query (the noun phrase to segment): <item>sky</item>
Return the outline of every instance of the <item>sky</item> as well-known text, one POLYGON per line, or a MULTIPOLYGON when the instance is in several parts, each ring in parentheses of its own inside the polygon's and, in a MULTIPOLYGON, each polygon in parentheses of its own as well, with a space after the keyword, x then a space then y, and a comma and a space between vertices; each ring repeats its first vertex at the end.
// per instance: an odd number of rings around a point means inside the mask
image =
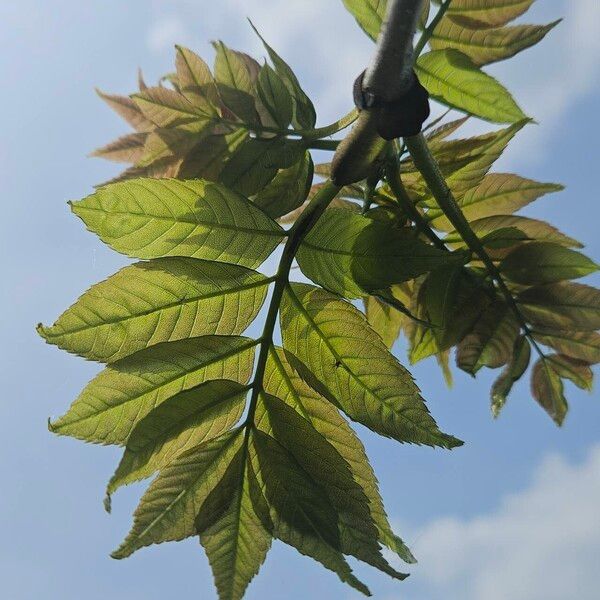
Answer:
MULTIPOLYGON (((326 124, 350 109, 352 81, 368 62, 373 47, 338 0, 85 0, 0 0, 0 180, 3 184, 0 254, 3 284, 0 288, 0 372, 3 390, 0 406, 0 596, 6 600, 155 600, 180 597, 215 598, 209 566, 196 539, 144 549, 125 562, 108 558, 125 534, 143 486, 134 485, 115 495, 112 516, 102 509, 103 487, 118 462, 118 451, 53 436, 46 430, 46 418, 60 416, 99 367, 43 344, 33 329, 39 321, 50 323, 84 290, 128 262, 87 232, 68 210, 66 200, 81 198, 117 171, 118 166, 86 156, 127 129, 94 94, 94 88, 123 93, 133 91, 138 66, 151 82, 172 68, 175 41, 211 57, 210 40, 221 38, 230 46, 262 57, 263 52, 245 20, 249 15, 270 43, 290 62, 317 106, 320 124, 326 124)), ((456 372, 454 388, 448 391, 434 362, 424 361, 411 369, 441 428, 465 440, 465 446, 452 452, 399 445, 359 429, 378 475, 390 517, 420 560, 407 581, 399 583, 361 565, 355 568, 379 600, 531 600, 596 599, 600 583, 597 558, 600 554, 600 398, 567 386, 571 409, 564 428, 558 430, 530 397, 527 382, 518 385, 498 422, 491 419, 488 397, 493 374, 483 373, 475 380, 456 372)), ((568 190, 539 201, 524 214, 546 219, 587 244, 586 253, 599 260, 597 171, 600 88, 600 4, 595 0, 537 0, 527 20, 546 23, 562 16, 566 19, 541 45, 489 70, 510 88, 521 105, 538 122, 519 136, 496 168, 541 180, 563 182, 568 190)), ((323 598, 350 600, 360 597, 317 564, 277 542, 247 595, 248 600, 323 598)), ((405 364, 405 347, 400 344, 394 349, 405 364)), ((488 130, 485 123, 470 128, 488 130)))

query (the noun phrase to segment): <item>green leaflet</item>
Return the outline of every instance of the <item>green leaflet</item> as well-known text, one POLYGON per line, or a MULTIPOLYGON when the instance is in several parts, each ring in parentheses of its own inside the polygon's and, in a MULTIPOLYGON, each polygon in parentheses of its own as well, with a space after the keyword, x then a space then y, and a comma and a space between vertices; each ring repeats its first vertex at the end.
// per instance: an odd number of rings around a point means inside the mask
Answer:
POLYGON ((316 113, 313 104, 300 85, 293 71, 289 66, 264 39, 252 23, 250 22, 252 28, 263 44, 272 62, 277 73, 283 80, 291 95, 294 106, 294 115, 292 121, 293 127, 299 129, 310 129, 314 128, 316 121, 316 113))
POLYGON ((281 400, 268 394, 262 394, 261 399, 261 407, 266 413, 260 428, 265 428, 264 420, 268 421, 268 432, 282 447, 286 449, 300 466, 326 494, 336 512, 339 535, 339 548, 343 554, 353 556, 369 564, 398 579, 403 579, 407 576, 392 569, 382 555, 378 540, 378 531, 371 517, 368 498, 362 488, 355 480, 349 465, 341 453, 304 418, 294 409, 281 400))
POLYGON ((281 324, 284 347, 296 357, 309 372, 301 372, 302 377, 309 377, 309 383, 337 403, 348 416, 381 434, 400 441, 451 448, 461 444, 459 440, 441 432, 430 415, 410 375, 388 351, 381 339, 368 325, 363 315, 350 304, 318 288, 302 284, 292 284, 286 289, 281 308, 281 324))
POLYGON ((258 63, 245 54, 229 49, 222 41, 212 43, 216 51, 215 59, 214 72, 219 94, 227 108, 243 122, 259 124, 259 120, 255 105, 255 95, 254 82, 259 69, 258 63))
POLYGON ((493 417, 497 418, 505 404, 508 396, 515 382, 519 380, 528 368, 531 355, 531 348, 530 344, 525 336, 521 335, 517 339, 514 344, 512 357, 510 361, 503 370, 492 386, 491 395, 492 404, 491 405, 493 417))
POLYGON ((559 375, 553 367, 552 363, 548 360, 540 359, 533 365, 531 376, 531 391, 535 399, 554 421, 558 426, 562 425, 568 410, 568 404, 564 396, 564 388, 563 383, 559 375))
MULTIPOLYGON (((447 14, 460 23, 465 23, 470 26, 475 27, 481 27, 485 28, 504 25, 513 20, 528 10, 534 0, 452 0, 447 14)), ((435 0, 438 4, 439 0, 435 0)))
POLYGON ((502 302, 496 302, 486 310, 475 324, 471 332, 467 334, 457 347, 457 366, 473 376, 481 367, 497 368, 507 363, 511 358, 514 344, 519 333, 519 324, 509 307, 502 302))
POLYGON ((372 40, 376 40, 382 25, 386 12, 387 4, 387 0, 343 0, 346 9, 353 15, 360 26, 372 40))
MULTIPOLYGON (((374 296, 367 296, 364 301, 367 320, 372 329, 380 335, 387 348, 391 349, 398 338, 409 317, 405 314, 374 296)), ((395 286, 391 289, 391 293, 396 297, 396 291, 399 286, 395 286)), ((400 301, 402 299, 396 298, 400 301)))
POLYGON ((236 335, 244 331, 257 315, 263 304, 271 280, 256 272, 238 266, 189 258, 170 257, 127 266, 106 280, 93 286, 50 327, 38 326, 38 332, 48 342, 68 351, 92 360, 111 362, 158 343, 205 335, 236 335))
POLYGON ((374 290, 384 289, 396 284, 409 280, 443 265, 447 266, 464 263, 467 257, 463 254, 449 254, 419 240, 412 231, 394 228, 391 224, 373 219, 342 209, 329 209, 319 220, 303 241, 297 254, 298 263, 304 274, 315 282, 332 291, 349 298, 356 298, 374 290))
POLYGON ((183 390, 188 390, 210 379, 228 379, 244 384, 250 379, 254 362, 254 349, 258 342, 245 337, 221 336, 206 336, 198 338, 158 344, 109 365, 87 385, 65 415, 50 424, 51 431, 60 435, 66 435, 92 442, 106 444, 125 444, 135 425, 156 407, 183 390))
POLYGON ((137 179, 105 186, 83 200, 72 203, 72 209, 85 223, 88 228, 114 249, 131 257, 152 258, 170 255, 186 256, 234 263, 253 268, 261 264, 271 253, 283 237, 283 230, 258 208, 242 196, 220 185, 206 181, 148 180, 137 179))
POLYGON ((127 440, 124 454, 107 488, 107 498, 123 485, 146 478, 171 462, 180 454, 189 449, 219 436, 233 427, 239 420, 243 414, 248 387, 231 380, 211 380, 191 389, 179 393, 163 402, 137 423, 127 440))
POLYGON ((336 511, 323 489, 304 471, 291 454, 273 438, 261 431, 254 431, 252 435, 252 454, 256 453, 255 468, 264 494, 269 506, 269 518, 273 525, 273 536, 294 547, 303 554, 310 556, 338 575, 340 579, 366 595, 370 595, 369 590, 354 576, 341 551, 336 511))
POLYGON ((291 212, 301 206, 308 195, 313 178, 313 162, 309 152, 305 151, 298 162, 286 169, 280 170, 270 183, 260 190, 254 198, 254 203, 261 207, 271 218, 276 219, 291 212))
POLYGON ((233 431, 191 449, 178 457, 161 471, 143 496, 134 514, 134 522, 130 532, 122 544, 111 556, 117 559, 125 558, 142 547, 167 541, 178 541, 196 534, 195 519, 203 503, 225 473, 242 445, 243 437, 239 431, 233 431))
MULTIPOLYGON (((493 173, 484 176, 479 184, 465 192, 459 203, 465 217, 470 221, 496 215, 507 215, 517 211, 545 194, 560 191, 564 189, 562 185, 547 183, 541 183, 512 174, 493 173)), ((433 227, 447 231, 451 229, 451 225, 446 217, 439 210, 431 222, 433 227)))
POLYGON ((528 320, 536 326, 544 328, 552 328, 572 330, 594 331, 600 328, 600 290, 586 285, 570 282, 561 282, 527 289, 520 293, 517 299, 521 310, 528 320))
MULTIPOLYGON (((379 532, 380 540, 407 562, 414 563, 415 559, 400 538, 394 534, 388 521, 379 492, 378 484, 362 444, 347 422, 335 407, 303 381, 289 362, 282 348, 271 348, 265 371, 264 386, 266 392, 291 406, 301 415, 334 447, 347 463, 357 484, 361 487, 368 499, 371 516, 379 532)), ((267 424, 257 415, 257 421, 260 427, 269 433, 267 424)))
POLYGON ((218 112, 217 107, 219 103, 219 99, 218 92, 215 81, 208 65, 195 53, 187 48, 176 45, 176 64, 177 76, 181 93, 195 106, 201 107, 206 112, 218 116, 218 112))
POLYGON ((257 88, 258 94, 269 115, 275 124, 282 129, 286 129, 291 122, 293 115, 293 103, 292 98, 284 82, 274 69, 267 65, 264 65, 259 72, 257 88))
POLYGON ((295 164, 305 152, 305 148, 302 142, 278 138, 263 139, 247 138, 225 166, 220 175, 220 181, 229 188, 247 196, 251 196, 257 193, 270 183, 280 168, 288 168, 295 164))
POLYGON ((258 486, 249 455, 255 451, 253 447, 247 447, 247 439, 244 448, 237 454, 225 474, 205 500, 196 518, 196 527, 202 544, 206 551, 213 573, 220 600, 240 600, 252 578, 256 575, 266 556, 272 541, 270 518, 268 523, 264 524, 260 517, 268 513, 262 493, 258 486))
POLYGON ((592 260, 580 253, 551 242, 534 242, 516 247, 499 265, 500 271, 508 278, 517 283, 528 285, 535 285, 544 284, 583 277, 597 271, 598 267, 592 260))
POLYGON ((434 34, 429 43, 433 50, 448 48, 457 50, 468 56, 475 65, 479 66, 507 59, 541 41, 561 20, 555 21, 547 25, 520 25, 508 27, 483 29, 471 29, 457 22, 450 16, 445 16, 435 28, 434 34))
POLYGON ((415 69, 420 80, 435 100, 452 107, 489 121, 499 123, 515 123, 527 118, 506 89, 492 77, 481 71, 469 57, 456 50, 446 49, 428 52, 418 59, 415 69))

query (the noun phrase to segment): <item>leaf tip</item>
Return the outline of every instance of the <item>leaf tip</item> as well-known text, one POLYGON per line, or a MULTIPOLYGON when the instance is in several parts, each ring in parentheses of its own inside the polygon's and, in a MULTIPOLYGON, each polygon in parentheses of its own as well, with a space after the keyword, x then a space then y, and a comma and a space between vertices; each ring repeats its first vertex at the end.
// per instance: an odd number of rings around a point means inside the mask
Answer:
POLYGON ((105 511, 109 514, 111 513, 112 505, 112 500, 111 496, 109 492, 107 492, 103 500, 103 504, 105 511))
POLYGON ((56 432, 56 429, 53 423, 52 422, 51 417, 48 417, 47 422, 47 426, 49 432, 54 433, 56 432))
POLYGON ((49 336, 48 334, 49 328, 45 326, 41 322, 36 325, 36 331, 40 337, 41 337, 46 341, 48 341, 49 336))

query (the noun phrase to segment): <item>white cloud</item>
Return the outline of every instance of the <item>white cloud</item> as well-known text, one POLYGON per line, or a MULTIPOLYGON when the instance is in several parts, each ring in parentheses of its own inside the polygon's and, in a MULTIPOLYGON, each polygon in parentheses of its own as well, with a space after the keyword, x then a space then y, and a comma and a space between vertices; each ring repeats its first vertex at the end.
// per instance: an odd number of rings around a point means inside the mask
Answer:
POLYGON ((167 49, 172 48, 175 43, 185 44, 189 36, 187 29, 182 19, 175 16, 163 17, 154 21, 147 32, 146 39, 147 44, 150 49, 155 52, 161 52, 167 49))
POLYGON ((558 456, 549 457, 538 469, 531 484, 527 489, 505 498, 497 509, 489 514, 466 520, 449 517, 435 520, 416 535, 413 547, 421 563, 413 579, 420 591, 418 595, 405 594, 401 597, 412 600, 442 597, 447 600, 562 600, 573 598, 580 600, 596 600, 600 586, 599 558, 600 554, 600 445, 591 450, 586 460, 580 464, 570 464, 558 456))

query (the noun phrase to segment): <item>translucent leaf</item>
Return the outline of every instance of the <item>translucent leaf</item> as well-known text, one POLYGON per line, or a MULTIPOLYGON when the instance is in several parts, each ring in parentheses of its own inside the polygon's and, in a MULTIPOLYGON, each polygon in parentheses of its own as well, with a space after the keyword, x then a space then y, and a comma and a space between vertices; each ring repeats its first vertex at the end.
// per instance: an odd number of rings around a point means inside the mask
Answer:
POLYGON ((127 96, 123 96, 108 94, 96 89, 97 94, 121 117, 138 132, 147 132, 154 128, 153 123, 146 118, 136 103, 132 99, 127 96))
POLYGON ((124 542, 111 556, 117 559, 125 558, 142 547, 167 541, 178 541, 197 534, 195 520, 200 509, 207 497, 224 475, 240 448, 243 437, 237 430, 190 449, 165 467, 144 494, 134 514, 134 522, 131 530, 124 542))
POLYGON ((220 181, 229 188, 247 196, 252 196, 265 187, 274 178, 279 168, 287 168, 295 164, 306 150, 300 142, 278 138, 267 139, 249 138, 244 143, 226 164, 220 176, 220 181))
POLYGON ((160 404, 184 390, 188 390, 206 381, 214 379, 226 379, 245 384, 250 378, 254 362, 254 349, 258 342, 244 337, 205 336, 198 338, 158 344, 109 365, 87 385, 65 415, 50 424, 51 431, 92 442, 106 444, 125 444, 136 424, 160 404))
POLYGON ((319 220, 305 238, 297 253, 298 264, 306 276, 326 288, 349 298, 356 298, 374 290, 384 289, 396 284, 409 280, 443 265, 448 266, 464 262, 466 258, 463 254, 452 255, 420 241, 411 230, 394 228, 391 224, 373 219, 342 209, 329 209, 319 220))
POLYGON ((323 290, 303 284, 293 284, 286 289, 281 308, 281 324, 284 347, 296 357, 305 368, 301 375, 309 378, 309 383, 333 401, 351 418, 381 434, 399 441, 452 448, 462 443, 458 440, 441 432, 430 415, 411 376, 389 352, 378 335, 370 329, 363 315, 352 305, 323 290))
POLYGON ((217 182, 223 169, 227 163, 243 145, 249 137, 247 130, 240 128, 232 132, 224 135, 217 134, 211 135, 203 135, 191 151, 181 159, 181 165, 176 174, 179 179, 205 179, 210 181, 217 182))
POLYGON ((598 267, 592 260, 580 253, 563 247, 554 243, 544 242, 533 242, 515 248, 500 264, 500 269, 503 274, 514 282, 527 285, 534 285, 550 283, 583 277, 597 271, 598 267))
POLYGON ((509 27, 482 29, 473 29, 466 27, 447 16, 436 26, 434 34, 429 43, 433 50, 448 48, 455 49, 470 57, 474 64, 479 66, 507 59, 541 41, 549 31, 553 29, 561 20, 555 21, 547 25, 520 25, 509 27))
POLYGON ((382 25, 386 12, 387 0, 343 0, 345 6, 349 12, 353 15, 360 26, 371 39, 376 40, 382 25))
POLYGON ((269 427, 268 433, 284 448, 290 453, 295 460, 317 485, 323 489, 337 514, 339 535, 339 547, 343 554, 353 556, 369 564, 398 579, 403 579, 407 576, 394 571, 382 555, 378 540, 378 532, 372 519, 369 507, 369 501, 364 491, 354 478, 349 465, 337 449, 303 417, 298 412, 281 400, 268 394, 263 394, 261 398, 261 407, 265 411, 269 427))
POLYGON ((186 124, 170 128, 158 128, 149 133, 146 138, 143 152, 136 163, 136 167, 146 167, 168 158, 172 158, 176 159, 184 156, 198 144, 202 136, 202 131, 210 124, 207 122, 186 124))
MULTIPOLYGON (((398 338, 409 317, 378 298, 373 296, 368 296, 365 300, 365 309, 367 320, 372 329, 379 334, 386 346, 391 349, 398 338)), ((392 293, 396 287, 394 286, 392 293)))
POLYGON ((535 339, 541 343, 551 347, 560 353, 575 359, 581 360, 590 364, 594 364, 600 362, 600 334, 594 331, 543 330, 536 330, 533 334, 535 339))
POLYGON ((482 367, 497 368, 505 364, 511 359, 514 344, 519 333, 519 324, 512 312, 504 303, 496 302, 487 309, 476 323, 473 329, 460 343, 457 348, 457 366, 473 376, 482 367))
POLYGON ((195 106, 179 93, 165 87, 152 87, 133 95, 132 98, 147 119, 159 127, 165 128, 170 126, 193 122, 198 122, 205 123, 212 115, 195 106))
POLYGON ((435 100, 452 107, 489 121, 499 123, 515 123, 527 118, 506 89, 492 77, 481 71, 470 58, 455 50, 447 49, 432 51, 421 56, 418 60, 415 69, 421 82, 435 100))
POLYGON ((263 44, 276 71, 282 79, 287 87, 292 97, 294 105, 294 116, 292 120, 292 125, 298 129, 310 129, 314 128, 316 121, 316 114, 313 104, 300 85, 293 71, 289 66, 264 39, 257 30, 252 23, 250 23, 253 29, 263 44))
POLYGON ((560 355, 550 355, 545 358, 552 364, 552 367, 562 378, 571 380, 577 387, 588 391, 592 391, 593 379, 593 373, 589 364, 583 361, 559 354, 560 355))
MULTIPOLYGON (((492 173, 485 176, 478 185, 465 192, 459 203, 466 218, 470 221, 496 215, 507 215, 517 211, 545 194, 560 191, 564 189, 562 185, 547 183, 541 183, 512 174, 492 173)), ((446 217, 439 212, 431 222, 432 226, 439 229, 447 230, 451 227, 446 217)))
MULTIPOLYGON (((509 215, 497 215, 474 220, 470 222, 471 228, 482 241, 487 248, 491 250, 490 255, 496 260, 505 257, 512 247, 531 241, 538 241, 551 242, 562 246, 582 248, 582 244, 568 236, 546 222, 521 216, 509 215)), ((452 232, 443 240, 452 247, 464 247, 465 245, 460 236, 456 232, 452 232)))
POLYGON ((119 138, 115 141, 94 151, 91 156, 104 158, 108 160, 112 160, 117 162, 136 163, 143 155, 144 147, 148 136, 147 133, 132 133, 119 138))
POLYGON ((531 353, 531 347, 526 337, 522 335, 518 337, 514 345, 512 358, 503 370, 492 386, 491 395, 492 403, 491 405, 493 416, 497 418, 505 404, 508 396, 515 382, 520 379, 527 369, 530 361, 531 353))
POLYGON ((592 331, 600 329, 600 290, 586 285, 570 282, 562 282, 530 288, 520 293, 517 299, 524 315, 535 326, 560 329, 592 331))
MULTIPOLYGON (((266 392, 285 402, 311 423, 314 428, 334 447, 347 463, 354 479, 360 486, 368 498, 371 517, 379 531, 380 540, 404 560, 411 563, 416 561, 402 540, 394 534, 387 518, 379 492, 378 484, 361 441, 335 407, 304 382, 289 362, 283 350, 279 348, 271 348, 265 371, 264 386, 266 392)), ((260 427, 265 429, 266 425, 256 416, 260 427)))
POLYGON ((287 214, 299 207, 308 196, 313 178, 313 162, 310 154, 307 150, 297 163, 286 169, 280 170, 270 183, 258 192, 253 202, 261 207, 269 216, 275 219, 287 214))
POLYGON ((85 223, 87 227, 114 249, 129 256, 141 258, 153 258, 170 255, 186 256, 228 262, 255 268, 268 257, 283 237, 283 229, 244 197, 220 185, 205 181, 156 180, 139 179, 107 185, 86 198, 72 204, 72 209, 85 223))
POLYGON ((255 104, 255 92, 252 73, 248 66, 255 67, 249 61, 247 55, 229 49, 224 43, 219 41, 213 44, 216 50, 214 70, 220 96, 227 108, 243 121, 249 123, 258 122, 255 104))
POLYGON ((248 459, 248 452, 254 452, 252 448, 247 451, 242 450, 232 462, 228 470, 204 502, 196 518, 196 526, 201 542, 205 549, 212 569, 220 600, 240 600, 252 578, 256 575, 266 556, 271 544, 272 536, 259 515, 267 509, 258 510, 255 506, 265 503, 262 493, 258 487, 252 466, 248 459))
POLYGON ((561 378, 552 366, 552 363, 544 359, 540 359, 534 364, 531 375, 531 388, 532 394, 535 399, 549 415, 557 425, 561 426, 568 411, 568 405, 564 395, 564 387, 561 378))
POLYGON ((107 497, 123 485, 149 477, 155 472, 171 463, 179 455, 193 447, 216 438, 232 428, 239 420, 243 414, 248 387, 232 380, 211 380, 191 389, 179 393, 165 401, 137 423, 127 440, 124 454, 107 488, 107 497))
POLYGON ((176 46, 177 53, 176 60, 177 75, 181 92, 194 106, 200 109, 204 112, 218 116, 217 107, 219 103, 219 99, 216 84, 209 67, 196 53, 182 46, 176 46))
POLYGON ((293 116, 293 104, 291 96, 282 78, 268 65, 264 65, 259 72, 257 91, 262 102, 275 124, 283 129, 287 128, 291 121, 293 116))
POLYGON ((340 579, 369 596, 369 590, 354 576, 341 551, 338 527, 338 515, 324 491, 301 467, 290 453, 271 437, 259 430, 252 433, 252 442, 257 454, 256 467, 270 511, 270 518, 273 524, 273 536, 294 547, 303 554, 311 557, 338 575, 340 579))
POLYGON ((532 4, 534 0, 452 0, 447 14, 458 21, 459 23, 464 22, 472 26, 488 27, 505 25, 527 11, 532 4))
POLYGON ((254 319, 262 307, 270 280, 257 272, 233 265, 179 257, 172 257, 139 263, 124 268, 106 280, 93 286, 50 327, 38 326, 38 332, 46 341, 68 351, 92 360, 111 362, 158 343, 205 335, 236 335, 244 331, 254 319))

